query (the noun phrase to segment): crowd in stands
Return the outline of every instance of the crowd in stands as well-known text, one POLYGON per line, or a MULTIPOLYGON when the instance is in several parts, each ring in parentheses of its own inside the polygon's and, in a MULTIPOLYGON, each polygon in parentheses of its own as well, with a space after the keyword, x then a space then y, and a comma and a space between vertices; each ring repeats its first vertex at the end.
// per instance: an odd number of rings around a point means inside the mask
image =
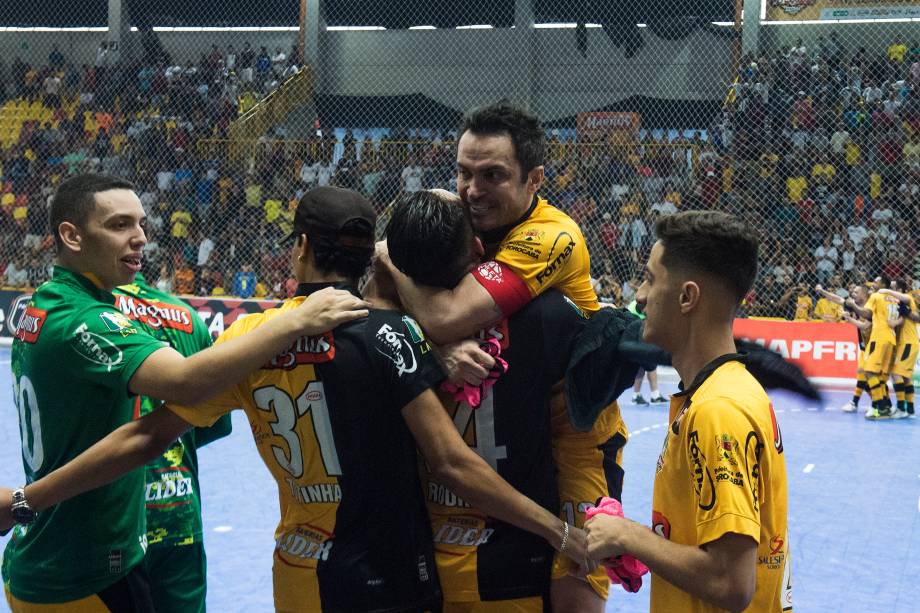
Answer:
MULTIPOLYGON (((549 132, 544 197, 570 214, 583 228, 589 245, 597 291, 604 300, 624 305, 633 299, 654 234, 655 217, 686 209, 720 209, 746 216, 764 235, 761 275, 744 308, 749 315, 825 320, 812 289, 818 283, 841 290, 883 272, 892 278, 920 277, 920 43, 894 38, 888 46, 848 50, 834 33, 809 48, 802 41, 769 55, 744 58, 721 115, 706 130, 690 134, 643 131, 630 141, 572 142, 571 135, 549 132)), ((5 285, 36 285, 47 278, 54 253, 46 222, 49 197, 62 178, 77 171, 102 170, 124 175, 135 182, 148 215, 149 240, 144 273, 163 288, 180 294, 285 297, 296 288, 287 276, 287 250, 278 242, 290 232, 294 206, 302 193, 313 186, 333 184, 363 191, 376 204, 385 225, 386 205, 401 193, 429 187, 454 188, 453 133, 392 129, 375 139, 327 130, 295 143, 269 134, 261 138, 248 163, 232 164, 223 148, 202 147, 203 139, 222 138, 233 118, 298 68, 296 53, 256 51, 247 42, 241 50, 213 48, 196 63, 178 66, 152 52, 138 66, 109 65, 101 48, 94 63, 76 68, 56 48, 41 69, 17 61, 1 72, 9 97, 55 109, 51 121, 23 127, 17 143, 1 153, 0 250, 5 285)))

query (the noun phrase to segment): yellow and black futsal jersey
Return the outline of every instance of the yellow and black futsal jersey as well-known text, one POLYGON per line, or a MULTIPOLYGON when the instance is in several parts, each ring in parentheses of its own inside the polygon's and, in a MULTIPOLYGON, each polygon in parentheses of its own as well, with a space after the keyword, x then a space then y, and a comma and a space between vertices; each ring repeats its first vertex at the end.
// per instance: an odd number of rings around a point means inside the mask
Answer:
MULTIPOLYGON (((168 407, 193 425, 207 425, 234 408, 244 408, 260 455, 278 484, 282 518, 276 532, 273 572, 276 611, 285 612, 427 611, 439 608, 441 600, 431 534, 418 474, 416 446, 400 412, 408 403, 443 379, 443 374, 416 322, 396 311, 372 310, 367 318, 347 323, 319 337, 303 337, 239 385, 195 407, 168 407)), ((236 321, 218 340, 218 344, 252 331, 281 312, 295 308, 303 299, 297 296, 280 307, 236 321)), ((305 296, 329 284, 301 284, 297 295, 305 296)))
MULTIPOLYGON (((552 386, 563 378, 575 341, 586 320, 581 311, 559 292, 551 291, 543 294, 508 319, 483 334, 500 341, 509 369, 487 393, 478 409, 442 396, 459 430, 470 446, 516 489, 551 512, 558 513, 559 503, 550 435, 550 401, 552 386)), ((544 539, 492 518, 471 507, 426 472, 423 465, 422 473, 434 538, 439 573, 446 602, 473 602, 517 599, 544 595, 548 588, 554 551, 544 539)), ((538 601, 536 611, 543 611, 538 601)))
MULTIPOLYGON (((897 342, 892 363, 891 374, 910 379, 913 375, 918 353, 918 337, 917 324, 904 315, 903 322, 897 332, 897 342)), ((917 306, 913 297, 909 296, 908 306, 911 312, 917 312, 917 306)))
POLYGON ((886 294, 872 293, 863 307, 872 312, 872 330, 864 362, 864 370, 868 373, 888 374, 897 341, 895 332, 889 324, 889 320, 895 319, 899 316, 898 309, 898 300, 892 296, 886 294))
MULTIPOLYGON (((730 533, 748 536, 757 542, 756 586, 753 598, 746 611, 773 613, 792 610, 790 562, 787 523, 787 481, 782 439, 769 398, 762 387, 739 361, 737 355, 729 354, 714 360, 699 373, 691 387, 671 398, 670 423, 656 469, 653 493, 653 531, 673 542, 691 546, 702 546, 730 533)), ((715 613, 724 609, 706 603, 652 574, 650 609, 651 613, 715 613)))

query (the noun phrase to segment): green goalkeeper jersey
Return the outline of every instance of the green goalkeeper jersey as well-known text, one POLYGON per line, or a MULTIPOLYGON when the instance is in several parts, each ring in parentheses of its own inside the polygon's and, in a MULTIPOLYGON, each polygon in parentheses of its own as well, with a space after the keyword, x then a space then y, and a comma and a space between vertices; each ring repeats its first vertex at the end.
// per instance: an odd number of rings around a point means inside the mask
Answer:
MULTIPOLYGON (((112 431, 133 419, 135 400, 127 387, 133 374, 149 355, 167 345, 127 318, 116 308, 113 294, 98 288, 89 278, 62 267, 55 267, 53 278, 36 290, 17 328, 11 354, 15 404, 19 412, 23 465, 29 483, 62 466, 112 431)), ((18 526, 6 548, 3 565, 4 583, 16 598, 35 603, 60 603, 87 597, 119 580, 141 561, 147 544, 144 506, 144 470, 135 470, 106 486, 88 492, 42 511, 30 527, 18 526)))
MULTIPOLYGON (((228 435, 231 430, 230 416, 226 415, 210 428, 192 428, 180 437, 158 458, 147 465, 144 492, 147 516, 147 541, 150 548, 192 544, 202 540, 201 502, 198 479, 197 448, 228 435)), ((143 325, 150 335, 169 344, 180 353, 187 357, 210 346, 212 341, 206 326, 192 307, 179 299, 148 285, 142 275, 137 275, 134 284, 118 287, 115 291, 115 305, 130 319, 143 325)), ((135 405, 135 417, 146 415, 161 405, 161 401, 145 397, 137 397, 135 405)))

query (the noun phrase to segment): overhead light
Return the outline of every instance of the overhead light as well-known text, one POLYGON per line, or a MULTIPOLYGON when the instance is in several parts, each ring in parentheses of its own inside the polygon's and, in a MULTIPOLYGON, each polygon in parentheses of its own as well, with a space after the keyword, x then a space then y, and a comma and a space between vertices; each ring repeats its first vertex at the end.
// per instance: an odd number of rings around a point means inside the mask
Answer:
POLYGON ((493 29, 493 26, 488 24, 476 24, 474 25, 469 25, 457 26, 456 29, 461 30, 480 30, 493 29))
POLYGON ((326 31, 383 31, 387 29, 382 26, 328 26, 326 31))
POLYGON ((536 29, 573 29, 577 27, 577 23, 536 23, 532 26, 536 29))
POLYGON ((0 26, 0 32, 108 32, 108 26, 81 27, 62 27, 40 26, 0 26))
POLYGON ((437 30, 436 26, 430 25, 420 25, 418 26, 412 26, 407 29, 411 30, 437 30))

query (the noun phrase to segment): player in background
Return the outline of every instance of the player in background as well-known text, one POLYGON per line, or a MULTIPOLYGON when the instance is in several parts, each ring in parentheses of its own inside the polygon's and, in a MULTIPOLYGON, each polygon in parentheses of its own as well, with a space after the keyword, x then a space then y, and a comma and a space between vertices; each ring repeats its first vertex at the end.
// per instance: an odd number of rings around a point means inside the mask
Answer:
MULTIPOLYGON (((143 563, 149 579, 154 607, 157 613, 201 613, 205 612, 207 585, 207 562, 203 539, 197 449, 230 434, 232 427, 230 416, 226 414, 211 427, 190 429, 179 437, 158 457, 145 467, 145 496, 147 527, 147 549, 143 563)), ((140 272, 131 284, 118 286, 114 289, 115 305, 124 315, 141 326, 152 336, 167 343, 185 357, 212 346, 212 340, 206 325, 190 305, 147 284, 140 272)), ((148 397, 136 396, 134 418, 148 414, 161 405, 160 401, 148 397)))
MULTIPOLYGON (((38 510, 103 484, 154 456, 194 422, 205 426, 238 406, 246 410, 260 454, 278 483, 282 517, 276 536, 274 576, 276 611, 437 611, 441 600, 432 550, 432 538, 418 478, 414 440, 434 473, 464 498, 491 515, 538 534, 575 559, 584 560, 584 544, 578 531, 566 532, 560 520, 514 490, 463 442, 431 388, 444 377, 417 323, 397 311, 375 309, 364 319, 295 340, 236 386, 189 407, 172 403, 120 428, 50 476, 26 486, 28 496, 38 510)), ((268 328, 286 313, 300 310, 305 295, 324 291, 332 285, 354 289, 373 252, 374 212, 369 202, 354 191, 319 187, 303 196, 295 215, 291 257, 299 295, 279 308, 238 320, 217 341, 215 349, 232 344, 249 330, 268 328)), ((7 504, 0 504, 0 529, 13 521, 7 504)), ((0 498, 9 501, 9 490, 0 490, 0 498)), ((383 296, 374 296, 380 306, 388 306, 383 296)))
MULTIPOLYGON (((640 368, 633 387, 633 391, 632 404, 637 405, 660 404, 667 403, 667 399, 659 392, 658 385, 657 368, 649 371, 640 368), (643 378, 647 378, 649 383, 650 391, 650 400, 647 402, 641 394, 641 387, 643 378)), ((644 320, 645 316, 639 304, 634 299, 626 308, 640 319, 644 320)))
POLYGON ((623 554, 632 554, 652 569, 650 613, 740 611, 775 613, 792 610, 789 548, 787 528, 787 481, 782 439, 768 395, 745 366, 733 339, 732 322, 756 275, 758 243, 755 230, 737 218, 720 212, 695 211, 667 216, 657 221, 655 242, 637 298, 645 307, 644 340, 671 352, 673 364, 685 386, 671 398, 670 422, 656 468, 652 504, 653 529, 621 517, 600 514, 587 522, 589 557, 598 562, 623 554))
MULTIPOLYGON (((842 320, 853 325, 857 328, 857 343, 858 347, 857 360, 856 384, 852 400, 841 407, 842 412, 853 413, 857 411, 862 394, 869 390, 864 368, 866 348, 870 337, 872 324, 870 320, 862 319, 853 312, 851 307, 845 306, 845 298, 835 293, 829 292, 819 285, 815 288, 823 300, 839 305, 842 309, 842 320)), ((865 284, 853 284, 849 290, 849 297, 853 299, 856 305, 862 307, 868 298, 868 290, 865 284)))
MULTIPOLYGON (((484 250, 484 262, 461 277, 452 289, 416 284, 393 265, 384 242, 378 243, 378 259, 393 277, 402 303, 439 345, 466 339, 510 316, 551 287, 561 292, 589 316, 600 308, 590 281, 590 259, 583 234, 573 219, 538 195, 543 182, 545 133, 537 117, 521 108, 501 103, 470 111, 458 132, 457 163, 457 189, 463 204, 467 206, 484 250)), ((573 519, 579 528, 584 523, 584 507, 608 493, 607 482, 625 440, 625 428, 615 401, 603 411, 589 434, 573 430, 562 400, 553 403, 553 449, 560 472, 559 491, 563 519, 573 519)), ((558 555, 553 569, 554 595, 565 594, 566 603, 578 602, 581 610, 603 611, 610 582, 601 568, 588 576, 588 584, 569 575, 575 568, 558 555)))
POLYGON ((897 324, 897 343, 893 358, 891 370, 897 402, 897 406, 890 416, 894 419, 900 419, 909 417, 914 415, 914 395, 913 376, 918 353, 918 342, 917 323, 920 319, 914 297, 909 292, 909 287, 905 281, 899 279, 894 282, 895 289, 880 289, 879 293, 890 295, 899 300, 899 313, 897 319, 893 323, 897 324))
POLYGON ((329 290, 278 318, 260 333, 186 357, 120 313, 112 293, 116 286, 131 283, 141 268, 147 218, 130 181, 104 174, 82 174, 61 183, 52 200, 50 214, 58 261, 53 278, 37 289, 21 319, 13 342, 11 364, 22 439, 22 457, 27 486, 0 492, 0 514, 17 518, 17 529, 6 547, 2 569, 6 597, 13 613, 118 611, 152 611, 148 581, 141 563, 147 546, 143 470, 126 470, 108 455, 95 456, 99 475, 108 470, 124 476, 113 483, 46 510, 39 491, 32 500, 33 484, 85 451, 104 436, 133 419, 136 394, 185 404, 197 402, 235 383, 306 332, 318 332, 339 323, 367 315, 364 302, 344 292, 329 290))
POLYGON ((892 418, 891 403, 887 386, 887 380, 897 344, 897 338, 893 324, 899 317, 898 309, 899 301, 891 295, 881 293, 877 290, 891 287, 888 277, 880 276, 874 281, 876 289, 868 298, 863 306, 857 305, 852 297, 844 301, 844 307, 848 306, 858 316, 872 321, 871 334, 864 362, 864 368, 872 404, 865 417, 871 420, 892 418))

